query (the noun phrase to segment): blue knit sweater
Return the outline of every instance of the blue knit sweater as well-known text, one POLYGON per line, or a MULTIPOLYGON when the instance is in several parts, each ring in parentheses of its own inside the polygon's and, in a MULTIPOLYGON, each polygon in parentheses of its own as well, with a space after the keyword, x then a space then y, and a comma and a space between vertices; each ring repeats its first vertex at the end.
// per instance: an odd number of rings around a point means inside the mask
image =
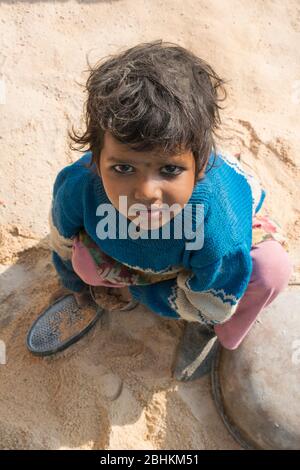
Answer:
MULTIPOLYGON (((136 285, 129 288, 132 296, 158 314, 164 316, 202 322, 210 325, 226 322, 234 313, 241 298, 247 287, 252 269, 252 260, 250 254, 252 239, 252 218, 259 210, 265 197, 265 192, 254 177, 245 173, 238 162, 233 157, 217 154, 214 166, 206 171, 204 178, 198 181, 188 202, 190 207, 201 203, 204 208, 204 243, 201 249, 188 249, 186 236, 176 239, 172 231, 177 216, 170 221, 170 239, 162 239, 161 228, 157 231, 157 239, 152 239, 150 230, 147 237, 120 239, 116 230, 116 239, 98 239, 95 228, 101 218, 95 214, 99 204, 110 204, 100 177, 85 165, 92 159, 90 151, 76 162, 64 168, 59 172, 54 185, 52 207, 50 213, 50 220, 53 263, 65 287, 75 292, 83 289, 84 283, 73 270, 71 260, 72 238, 82 227, 105 253, 111 257, 133 268, 150 273, 167 273, 176 266, 180 266, 184 269, 174 278, 144 286, 136 285)), ((193 230, 199 222, 193 214, 193 230)), ((117 229, 120 224, 117 217, 117 229)), ((141 234, 145 236, 146 232, 142 230, 141 234)))

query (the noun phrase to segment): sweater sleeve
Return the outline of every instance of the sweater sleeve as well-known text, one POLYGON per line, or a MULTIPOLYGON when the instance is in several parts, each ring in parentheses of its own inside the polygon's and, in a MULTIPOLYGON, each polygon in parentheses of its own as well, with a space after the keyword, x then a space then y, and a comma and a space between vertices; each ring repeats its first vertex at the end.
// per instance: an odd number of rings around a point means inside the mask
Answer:
POLYGON ((254 216, 259 212, 264 202, 266 195, 266 191, 262 186, 259 180, 253 176, 248 174, 248 182, 251 188, 252 194, 252 205, 253 209, 252 214, 254 216))
POLYGON ((52 252, 52 261, 57 272, 64 287, 75 292, 79 292, 83 290, 85 284, 74 271, 71 263, 72 253, 73 237, 78 233, 83 224, 82 194, 83 186, 79 171, 75 171, 69 166, 62 169, 57 176, 54 184, 52 204, 49 215, 50 237, 50 245, 52 252))
POLYGON ((247 287, 250 278, 252 267, 252 260, 247 251, 240 247, 234 253, 225 256, 214 263, 200 268, 197 263, 197 251, 191 257, 191 269, 179 273, 177 278, 146 286, 131 286, 130 290, 133 296, 158 314, 175 318, 182 318, 189 321, 196 321, 210 325, 219 324, 225 322, 234 314, 238 304, 247 287))

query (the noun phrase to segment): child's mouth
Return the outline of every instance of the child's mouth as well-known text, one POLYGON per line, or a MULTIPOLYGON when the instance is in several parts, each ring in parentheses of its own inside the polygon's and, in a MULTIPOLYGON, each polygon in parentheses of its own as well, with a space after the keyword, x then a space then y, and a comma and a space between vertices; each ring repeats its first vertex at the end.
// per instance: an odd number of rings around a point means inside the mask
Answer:
POLYGON ((159 218, 162 211, 160 210, 150 210, 152 209, 148 210, 140 211, 139 216, 142 218, 155 219, 159 218))
POLYGON ((148 216, 154 217, 158 216, 165 210, 162 208, 152 208, 150 209, 140 210, 138 211, 140 216, 145 217, 150 217, 148 216))

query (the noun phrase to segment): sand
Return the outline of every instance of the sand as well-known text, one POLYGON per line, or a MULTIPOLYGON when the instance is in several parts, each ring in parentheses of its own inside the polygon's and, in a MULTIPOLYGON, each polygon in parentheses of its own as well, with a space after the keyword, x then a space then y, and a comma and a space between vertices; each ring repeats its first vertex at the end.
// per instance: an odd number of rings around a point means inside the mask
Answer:
POLYGON ((6 344, 7 364, 0 366, 0 447, 6 449, 22 448, 27 449, 173 449, 238 448, 227 434, 216 411, 210 395, 210 384, 208 376, 192 384, 179 384, 171 379, 171 367, 183 325, 179 322, 159 318, 143 306, 129 312, 114 311, 104 315, 92 330, 80 341, 63 352, 47 358, 34 357, 26 348, 25 341, 27 332, 32 322, 43 309, 47 307, 51 293, 59 287, 56 275, 50 261, 50 253, 42 247, 37 246, 22 253, 16 263, 3 272, 1 288, 1 338, 6 344), (10 279, 16 275, 20 283, 10 292, 10 279))
POLYGON ((129 312, 114 311, 104 316, 84 338, 64 352, 48 358, 33 357, 26 349, 25 342, 27 331, 34 320, 48 304, 59 283, 51 262, 48 244, 48 215, 54 178, 61 167, 77 159, 78 155, 68 151, 66 133, 71 123, 79 124, 83 99, 82 90, 75 82, 84 82, 85 56, 88 52, 91 61, 139 42, 162 38, 190 48, 215 66, 220 75, 229 80, 228 88, 229 96, 223 115, 223 124, 219 146, 236 155, 260 179, 267 191, 265 209, 280 223, 287 234, 295 267, 291 282, 300 283, 299 160, 300 54, 298 47, 300 36, 300 11, 298 2, 231 0, 223 3, 218 0, 181 2, 172 0, 85 2, 13 2, 3 0, 0 11, 1 38, 0 79, 5 83, 6 95, 1 97, 1 128, 2 150, 0 166, 0 339, 6 344, 6 364, 0 364, 0 449, 235 449, 239 447, 228 434, 217 413, 211 396, 209 376, 188 384, 181 384, 171 379, 171 366, 182 329, 181 322, 163 319, 141 306, 129 312))

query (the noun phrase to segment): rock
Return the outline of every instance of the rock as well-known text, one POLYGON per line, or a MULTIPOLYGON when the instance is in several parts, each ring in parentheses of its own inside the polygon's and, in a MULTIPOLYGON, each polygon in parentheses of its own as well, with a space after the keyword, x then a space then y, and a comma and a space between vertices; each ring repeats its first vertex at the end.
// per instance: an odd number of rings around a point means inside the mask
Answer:
POLYGON ((123 385, 123 383, 119 376, 116 375, 112 373, 109 373, 102 376, 101 377, 101 391, 103 396, 108 399, 112 401, 118 399, 122 391, 123 385))
POLYGON ((299 289, 289 289, 284 292, 267 308, 260 315, 260 322, 256 322, 251 331, 237 350, 231 351, 220 348, 213 365, 212 380, 214 398, 219 412, 226 426, 230 432, 243 447, 259 449, 300 449, 300 293, 299 289))

